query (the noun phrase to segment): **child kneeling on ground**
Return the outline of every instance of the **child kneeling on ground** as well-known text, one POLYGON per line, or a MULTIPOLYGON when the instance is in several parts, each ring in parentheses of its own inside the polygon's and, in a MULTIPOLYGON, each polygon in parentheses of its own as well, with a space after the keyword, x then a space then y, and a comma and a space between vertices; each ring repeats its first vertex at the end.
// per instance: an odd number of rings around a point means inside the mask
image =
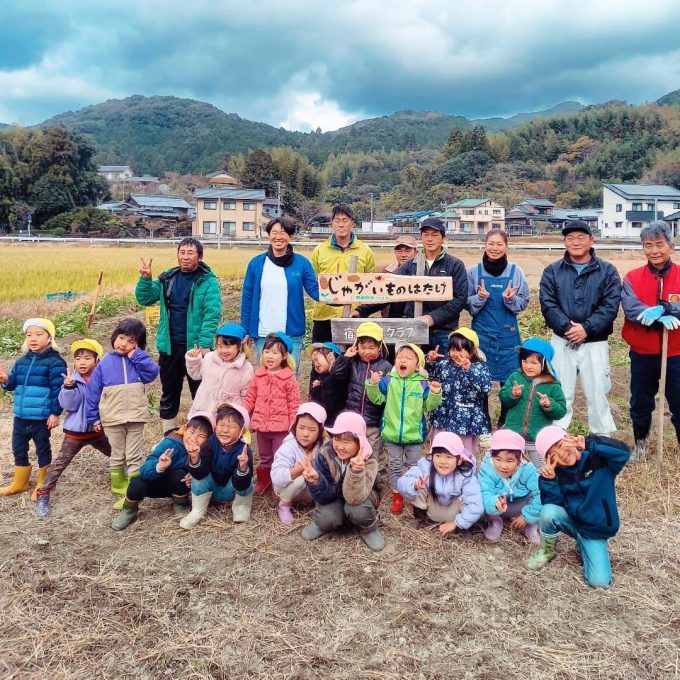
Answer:
POLYGON ((218 503, 232 502, 233 521, 236 523, 247 522, 250 518, 253 488, 253 454, 247 442, 251 436, 248 430, 250 423, 248 413, 242 405, 224 403, 217 408, 215 431, 198 452, 188 452, 188 467, 191 478, 192 511, 180 521, 180 526, 185 529, 192 529, 205 517, 211 499, 218 503))
POLYGON ((530 462, 523 459, 525 448, 525 441, 522 436, 508 429, 502 429, 496 431, 491 437, 490 451, 485 455, 480 468, 479 479, 487 520, 485 535, 489 541, 496 542, 501 538, 504 519, 509 519, 512 528, 523 532, 530 541, 536 544, 540 543, 538 525, 541 508, 537 468, 530 462))
POLYGON ((275 453, 271 470, 271 477, 274 493, 280 500, 277 510, 280 521, 287 526, 295 523, 291 510, 294 502, 311 502, 312 499, 304 480, 305 461, 311 462, 324 442, 325 437, 324 426, 326 419, 326 411, 319 403, 307 402, 298 407, 296 418, 288 435, 275 453))
POLYGON ((539 487, 543 504, 540 517, 540 532, 541 548, 529 557, 528 568, 534 570, 540 569, 554 559, 559 532, 565 533, 575 539, 583 564, 584 579, 589 586, 607 588, 611 586, 612 578, 607 541, 617 533, 619 526, 614 480, 629 459, 630 451, 625 443, 605 436, 573 437, 557 426, 549 426, 540 430, 536 438, 537 453, 545 460, 540 474, 539 487))
POLYGON ((380 496, 376 483, 378 464, 366 435, 366 423, 358 413, 342 412, 337 417, 333 427, 326 429, 333 437, 315 456, 313 462, 305 461, 304 479, 315 504, 314 521, 303 530, 303 537, 312 542, 327 533, 341 528, 346 522, 358 528, 363 541, 371 550, 378 551, 384 549, 385 541, 377 527, 380 496))
POLYGON ((421 526, 428 519, 439 524, 439 531, 442 537, 459 529, 467 530, 479 520, 483 513, 483 505, 480 487, 474 470, 475 460, 473 454, 466 450, 460 437, 452 432, 439 432, 434 436, 430 453, 407 471, 399 480, 397 486, 400 493, 407 498, 412 505, 416 525, 421 526))
POLYGON ((190 481, 187 469, 188 457, 199 453, 202 446, 213 433, 215 426, 214 416, 208 412, 196 412, 184 427, 169 432, 149 454, 141 467, 139 475, 131 479, 126 494, 121 512, 114 519, 111 526, 115 530, 120 531, 125 529, 137 519, 139 503, 145 498, 172 498, 175 515, 182 518, 187 515, 190 495, 188 485, 190 481))

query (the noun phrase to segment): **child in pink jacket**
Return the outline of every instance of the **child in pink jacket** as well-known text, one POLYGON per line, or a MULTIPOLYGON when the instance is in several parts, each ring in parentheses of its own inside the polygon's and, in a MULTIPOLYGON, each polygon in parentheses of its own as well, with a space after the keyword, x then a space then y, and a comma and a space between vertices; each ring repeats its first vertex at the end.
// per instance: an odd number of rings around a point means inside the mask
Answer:
POLYGON ((218 405, 224 403, 241 404, 246 395, 255 371, 247 358, 242 345, 246 332, 242 325, 231 322, 223 325, 216 332, 215 350, 203 355, 199 349, 192 349, 185 354, 187 373, 192 379, 201 381, 188 415, 188 420, 197 412, 201 411, 215 413, 218 405))
POLYGON ((289 337, 283 332, 276 332, 266 337, 261 357, 261 366, 256 370, 243 404, 251 416, 251 428, 256 431, 257 446, 260 462, 257 471, 257 483, 253 493, 263 493, 271 488, 271 468, 275 451, 280 447, 295 420, 297 411, 301 401, 299 388, 295 375, 295 362, 292 356, 293 344, 289 337))

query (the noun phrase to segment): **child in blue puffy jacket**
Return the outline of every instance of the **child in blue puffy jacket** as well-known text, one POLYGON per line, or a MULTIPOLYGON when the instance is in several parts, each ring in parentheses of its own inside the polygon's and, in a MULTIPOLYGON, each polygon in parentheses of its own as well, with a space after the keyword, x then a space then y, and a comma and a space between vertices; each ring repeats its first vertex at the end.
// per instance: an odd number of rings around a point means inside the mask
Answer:
POLYGON ((14 476, 10 484, 0 489, 0 496, 7 496, 28 491, 32 468, 28 456, 30 440, 34 440, 39 465, 36 488, 31 499, 36 501, 36 492, 43 483, 52 459, 50 440, 51 430, 58 426, 62 408, 59 402, 59 394, 67 368, 55 342, 55 326, 49 319, 31 318, 22 325, 25 339, 21 350, 26 353, 16 361, 9 374, 0 365, 0 388, 14 392, 14 419, 12 435, 12 447, 15 461, 14 476))
POLYGON ((495 542, 501 538, 504 519, 509 519, 511 528, 523 532, 532 543, 539 544, 538 524, 541 508, 538 473, 536 466, 524 459, 525 441, 522 436, 510 430, 502 429, 496 431, 491 437, 490 450, 483 459, 478 476, 482 494, 487 521, 485 535, 488 540, 495 542))
POLYGON ((575 539, 583 564, 584 580, 592 587, 610 587, 612 579, 607 540, 617 534, 619 522, 615 490, 615 479, 630 457, 630 450, 625 443, 605 436, 573 437, 557 426, 549 426, 540 430, 536 438, 536 448, 538 455, 544 458, 544 465, 540 473, 539 486, 543 505, 540 516, 540 549, 529 557, 528 568, 535 570, 540 569, 554 559, 559 533, 564 533, 575 539))

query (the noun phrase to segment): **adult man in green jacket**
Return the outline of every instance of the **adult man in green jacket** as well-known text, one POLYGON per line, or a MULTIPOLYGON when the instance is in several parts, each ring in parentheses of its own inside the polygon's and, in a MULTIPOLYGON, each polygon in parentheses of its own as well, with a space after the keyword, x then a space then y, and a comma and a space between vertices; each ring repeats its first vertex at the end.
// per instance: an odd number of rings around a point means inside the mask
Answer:
POLYGON ((192 380, 186 373, 185 355, 188 349, 198 348, 205 354, 213 348, 215 333, 221 316, 221 293, 218 279, 209 267, 203 262, 203 244, 190 236, 179 243, 177 254, 179 266, 166 270, 156 279, 152 278, 151 259, 146 263, 142 258, 135 294, 139 305, 147 306, 160 303, 160 318, 156 342, 158 351, 162 392, 159 410, 164 433, 176 427, 182 389, 185 375, 193 398, 200 382, 192 380))

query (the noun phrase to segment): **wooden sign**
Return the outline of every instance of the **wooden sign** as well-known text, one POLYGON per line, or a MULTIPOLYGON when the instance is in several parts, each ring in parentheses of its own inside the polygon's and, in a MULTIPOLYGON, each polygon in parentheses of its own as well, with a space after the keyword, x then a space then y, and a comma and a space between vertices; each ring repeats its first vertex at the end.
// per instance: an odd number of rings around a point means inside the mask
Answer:
POLYGON ((416 276, 398 276, 387 273, 341 273, 337 274, 319 274, 319 301, 327 304, 340 305, 363 303, 374 304, 409 301, 445 301, 453 299, 452 277, 416 276))
POLYGON ((418 319, 396 319, 371 317, 370 319, 350 318, 335 318, 331 320, 332 341, 337 344, 350 345, 357 339, 356 330, 359 325, 367 321, 375 322, 383 328, 385 344, 395 344, 399 341, 404 341, 426 346, 429 342, 429 331, 426 321, 418 319))

